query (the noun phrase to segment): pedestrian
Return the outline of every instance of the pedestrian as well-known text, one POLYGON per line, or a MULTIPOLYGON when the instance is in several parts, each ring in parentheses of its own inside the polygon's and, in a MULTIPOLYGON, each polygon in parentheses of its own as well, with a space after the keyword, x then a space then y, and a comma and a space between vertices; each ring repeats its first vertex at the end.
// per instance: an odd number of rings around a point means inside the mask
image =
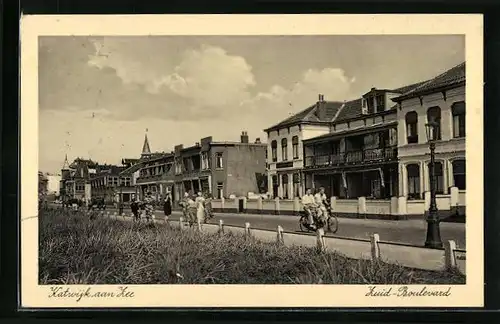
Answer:
POLYGON ((196 203, 196 220, 198 224, 203 223, 205 218, 205 205, 204 207, 205 199, 200 191, 197 196, 195 201, 196 203))
POLYGON ((131 210, 134 216, 134 221, 139 221, 139 205, 135 198, 134 198, 130 204, 131 210))
POLYGON ((166 197, 163 205, 163 209, 165 216, 165 221, 168 221, 168 219, 172 212, 172 204, 170 194, 168 193, 166 197))
POLYGON ((154 221, 154 208, 153 203, 154 201, 151 192, 147 192, 147 194, 144 200, 144 208, 146 220, 147 222, 152 221, 154 221))
POLYGON ((123 214, 123 208, 124 210, 123 203, 122 201, 119 201, 118 204, 119 209, 118 214, 121 215, 123 214))

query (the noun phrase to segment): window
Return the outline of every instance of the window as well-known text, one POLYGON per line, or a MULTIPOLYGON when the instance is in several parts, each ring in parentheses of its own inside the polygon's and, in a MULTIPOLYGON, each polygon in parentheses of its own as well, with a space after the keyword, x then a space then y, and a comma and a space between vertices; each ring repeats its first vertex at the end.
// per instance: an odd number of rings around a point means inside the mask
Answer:
POLYGON ((376 108, 377 112, 381 112, 385 110, 385 94, 381 94, 376 96, 376 108))
POLYGON ((397 146, 397 129, 395 128, 390 128, 389 131, 388 137, 388 141, 387 146, 397 146))
POLYGON ((416 112, 412 111, 413 112, 408 112, 405 117, 406 125, 407 139, 407 143, 410 144, 414 143, 418 143, 418 116, 416 112))
POLYGON ((408 186, 408 198, 413 199, 419 199, 421 198, 420 177, 420 169, 418 164, 411 164, 407 166, 408 186))
POLYGON ((277 141, 275 140, 274 139, 271 143, 272 162, 277 162, 277 141))
POLYGON ((453 137, 456 138, 465 137, 465 102, 461 101, 463 102, 457 102, 452 105, 453 125, 453 137))
MULTIPOLYGON (((434 173, 436 181, 436 193, 438 194, 442 194, 444 193, 443 176, 443 170, 442 163, 440 162, 435 162, 434 173)), ((429 172, 429 189, 431 183, 430 181, 432 176, 431 171, 431 163, 428 164, 429 172)))
POLYGON ((223 197, 223 184, 222 182, 218 182, 217 185, 217 197, 218 199, 222 199, 223 197))
POLYGON ((208 156, 207 152, 203 152, 201 155, 202 164, 202 168, 203 170, 208 169, 209 169, 208 156))
POLYGON ((281 140, 282 156, 282 161, 284 161, 288 160, 287 149, 287 140, 288 139, 284 138, 281 140))
POLYGON ((216 155, 216 168, 218 169, 222 169, 223 167, 223 153, 221 152, 217 152, 216 155))
POLYGON ((460 190, 465 190, 466 188, 466 161, 464 160, 456 160, 452 162, 453 170, 454 186, 456 187, 460 190))
POLYGON ((294 173, 293 176, 293 186, 294 196, 296 197, 300 197, 300 174, 298 173, 294 173))
POLYGON ((299 157, 299 145, 298 136, 293 136, 292 139, 292 145, 293 157, 294 159, 298 159, 299 157))
POLYGON ((375 112, 374 102, 373 97, 370 97, 366 98, 366 99, 368 114, 371 114, 375 112))
POLYGON ((181 158, 176 158, 175 163, 175 170, 176 174, 182 174, 182 162, 181 158))
POLYGON ((429 123, 433 122, 437 124, 437 128, 434 128, 434 133, 435 131, 433 138, 436 140, 441 140, 441 111, 439 107, 435 106, 428 109, 427 114, 427 119, 429 123))

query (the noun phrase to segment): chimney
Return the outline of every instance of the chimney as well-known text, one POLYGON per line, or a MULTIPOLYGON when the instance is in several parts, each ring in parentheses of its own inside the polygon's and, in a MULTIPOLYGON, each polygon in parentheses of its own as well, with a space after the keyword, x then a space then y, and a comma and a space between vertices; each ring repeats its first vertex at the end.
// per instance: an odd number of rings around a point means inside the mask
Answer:
POLYGON ((241 135, 241 143, 248 144, 249 142, 249 138, 246 131, 243 131, 241 135))
POLYGON ((256 144, 261 144, 261 142, 260 138, 256 138, 255 143, 256 144))
POLYGON ((325 121, 326 119, 326 107, 323 94, 319 94, 319 98, 317 104, 317 109, 316 113, 320 121, 325 121))

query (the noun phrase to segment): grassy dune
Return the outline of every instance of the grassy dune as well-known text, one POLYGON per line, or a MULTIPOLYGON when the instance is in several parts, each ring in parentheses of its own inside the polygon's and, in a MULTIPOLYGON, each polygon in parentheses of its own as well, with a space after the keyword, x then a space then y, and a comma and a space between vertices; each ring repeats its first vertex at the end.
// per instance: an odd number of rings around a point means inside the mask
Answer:
POLYGON ((162 225, 158 226, 98 218, 91 221, 87 215, 57 209, 40 212, 39 271, 40 284, 246 284, 461 284, 465 283, 465 276, 459 273, 423 271, 377 262, 350 259, 336 253, 318 253, 314 248, 288 247, 246 239, 242 236, 229 234, 222 236, 191 231, 182 231, 162 225))

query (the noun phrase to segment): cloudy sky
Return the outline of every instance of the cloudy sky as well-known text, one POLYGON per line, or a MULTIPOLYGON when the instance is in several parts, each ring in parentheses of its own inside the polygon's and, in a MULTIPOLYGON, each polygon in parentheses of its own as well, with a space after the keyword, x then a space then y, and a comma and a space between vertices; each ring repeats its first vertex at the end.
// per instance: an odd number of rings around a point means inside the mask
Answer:
POLYGON ((393 88, 428 79, 463 61, 465 44, 462 36, 219 36, 85 37, 39 37, 39 124, 40 138, 39 167, 41 171, 56 172, 61 168, 65 153, 71 159, 78 157, 89 157, 99 162, 118 163, 122 157, 136 157, 140 155, 146 128, 152 151, 171 151, 176 144, 192 145, 202 137, 213 136, 215 140, 238 140, 242 130, 246 130, 251 138, 260 137, 265 140, 263 129, 314 103, 321 92, 327 100, 347 100, 357 98, 372 87, 393 88))

